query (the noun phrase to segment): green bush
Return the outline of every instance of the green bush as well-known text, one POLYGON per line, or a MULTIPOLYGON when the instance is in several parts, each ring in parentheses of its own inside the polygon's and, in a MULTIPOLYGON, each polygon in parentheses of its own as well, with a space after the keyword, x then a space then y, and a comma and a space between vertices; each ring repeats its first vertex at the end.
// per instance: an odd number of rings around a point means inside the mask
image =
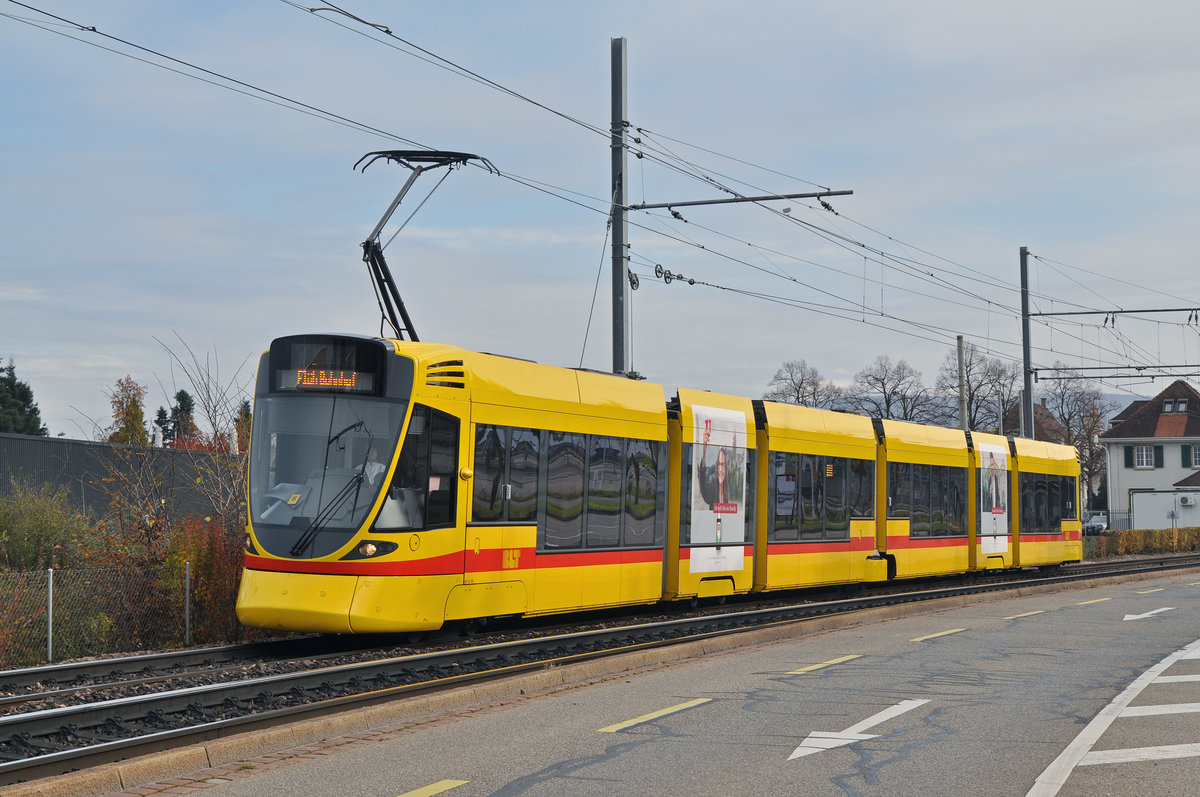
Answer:
POLYGON ((34 571, 76 565, 80 542, 84 539, 89 526, 88 519, 73 508, 66 490, 56 490, 48 485, 32 486, 13 479, 9 494, 0 496, 0 572, 34 571))

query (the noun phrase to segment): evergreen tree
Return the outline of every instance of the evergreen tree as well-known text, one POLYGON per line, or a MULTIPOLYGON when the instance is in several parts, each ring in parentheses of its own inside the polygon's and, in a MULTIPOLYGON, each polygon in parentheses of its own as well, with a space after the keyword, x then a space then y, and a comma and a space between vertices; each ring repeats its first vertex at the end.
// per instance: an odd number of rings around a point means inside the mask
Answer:
POLYGON ((16 378, 14 361, 10 359, 7 366, 0 369, 0 432, 47 436, 49 431, 42 423, 39 409, 33 398, 33 391, 28 385, 16 378))
POLYGON ((170 411, 170 418, 172 434, 172 439, 179 441, 190 441, 195 439, 199 431, 194 420, 195 401, 186 390, 181 389, 175 395, 175 402, 170 411))
POLYGON ((165 408, 160 406, 157 411, 155 418, 154 424, 161 429, 164 443, 168 442, 174 438, 173 426, 165 408))
POLYGON ((234 429, 238 452, 246 453, 248 450, 252 421, 252 408, 249 400, 244 399, 239 406, 234 422, 234 429))

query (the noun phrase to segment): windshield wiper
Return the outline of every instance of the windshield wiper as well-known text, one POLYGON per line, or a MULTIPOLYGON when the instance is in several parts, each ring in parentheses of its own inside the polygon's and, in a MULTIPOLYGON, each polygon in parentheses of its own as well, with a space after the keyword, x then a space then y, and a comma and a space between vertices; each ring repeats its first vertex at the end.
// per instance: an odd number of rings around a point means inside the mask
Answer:
MULTIPOLYGON (((351 510, 353 523, 353 510, 357 506, 362 484, 365 480, 365 471, 374 435, 369 435, 364 459, 360 466, 353 474, 350 479, 316 516, 290 550, 292 556, 301 556, 311 546, 317 535, 332 519, 334 515, 349 496, 352 488, 354 497, 351 510)), ((360 421, 343 430, 330 439, 330 443, 353 428, 366 426, 360 421)))
POLYGON ((349 425, 329 438, 327 444, 327 448, 348 432, 365 427, 365 421, 360 420, 349 425))
POLYGON ((350 479, 314 518, 309 525, 289 551, 290 555, 297 557, 302 556, 307 549, 311 546, 317 535, 332 519, 341 506, 352 493, 357 497, 358 489, 364 478, 363 470, 359 470, 352 475, 350 479))

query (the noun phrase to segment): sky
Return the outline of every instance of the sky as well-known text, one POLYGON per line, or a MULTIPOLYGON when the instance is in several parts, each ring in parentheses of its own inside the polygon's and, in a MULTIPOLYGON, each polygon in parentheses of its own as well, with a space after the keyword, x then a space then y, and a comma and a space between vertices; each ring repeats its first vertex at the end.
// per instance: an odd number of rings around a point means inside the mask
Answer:
POLYGON ((625 37, 629 146, 627 202, 649 204, 834 190, 827 209, 811 198, 636 211, 629 215, 630 266, 640 282, 632 297, 631 368, 672 394, 678 386, 760 397, 783 362, 799 359, 842 386, 881 356, 909 362, 931 386, 959 335, 993 357, 1021 361, 1020 248, 1028 246, 1031 313, 1184 309, 1176 312, 1033 316, 1030 338, 1034 368, 1139 365, 1141 376, 1105 379, 1105 393, 1154 395, 1175 375, 1200 372, 1200 236, 1200 11, 1192 0, 1024 2, 676 2, 338 2, 347 15, 280 0, 184 2, 51 0, 0 2, 0 357, 31 387, 50 434, 93 439, 112 421, 109 399, 117 380, 128 375, 146 388, 147 418, 188 383, 177 360, 206 362, 222 384, 249 391, 258 357, 276 336, 308 332, 380 333, 380 315, 360 248, 409 174, 395 163, 352 168, 368 151, 430 148, 479 154, 497 168, 423 173, 381 239, 418 337, 564 366, 611 370, 610 141, 611 39, 625 37), (660 280, 655 267, 686 279, 660 280))

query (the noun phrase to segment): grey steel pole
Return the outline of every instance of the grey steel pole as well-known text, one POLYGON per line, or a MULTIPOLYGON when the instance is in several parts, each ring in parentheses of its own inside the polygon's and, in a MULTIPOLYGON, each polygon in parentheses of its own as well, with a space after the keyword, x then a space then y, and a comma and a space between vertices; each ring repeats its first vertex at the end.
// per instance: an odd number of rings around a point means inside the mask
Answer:
POLYGON ((47 576, 48 580, 47 585, 47 664, 52 663, 53 659, 53 569, 47 569, 47 576))
POLYGON ((965 431, 969 430, 967 414, 967 405, 965 371, 964 354, 964 339, 962 335, 957 335, 957 356, 958 362, 959 404, 960 428, 965 431))
POLYGON ((627 269, 628 227, 626 213, 627 182, 626 177, 626 133, 625 129, 626 109, 626 39, 614 37, 611 41, 611 163, 612 185, 612 270, 611 279, 612 295, 613 373, 622 374, 630 369, 630 344, 629 337, 631 313, 627 269))
POLYGON ((190 647, 190 597, 191 591, 190 560, 185 563, 185 590, 184 594, 185 614, 185 647, 190 647))
POLYGON ((1021 436, 1028 438, 1034 438, 1032 372, 1029 321, 1028 272, 1028 248, 1023 245, 1020 249, 1020 267, 1021 289, 1023 358, 1024 372, 1024 394, 1022 400, 1022 413, 1021 436))

